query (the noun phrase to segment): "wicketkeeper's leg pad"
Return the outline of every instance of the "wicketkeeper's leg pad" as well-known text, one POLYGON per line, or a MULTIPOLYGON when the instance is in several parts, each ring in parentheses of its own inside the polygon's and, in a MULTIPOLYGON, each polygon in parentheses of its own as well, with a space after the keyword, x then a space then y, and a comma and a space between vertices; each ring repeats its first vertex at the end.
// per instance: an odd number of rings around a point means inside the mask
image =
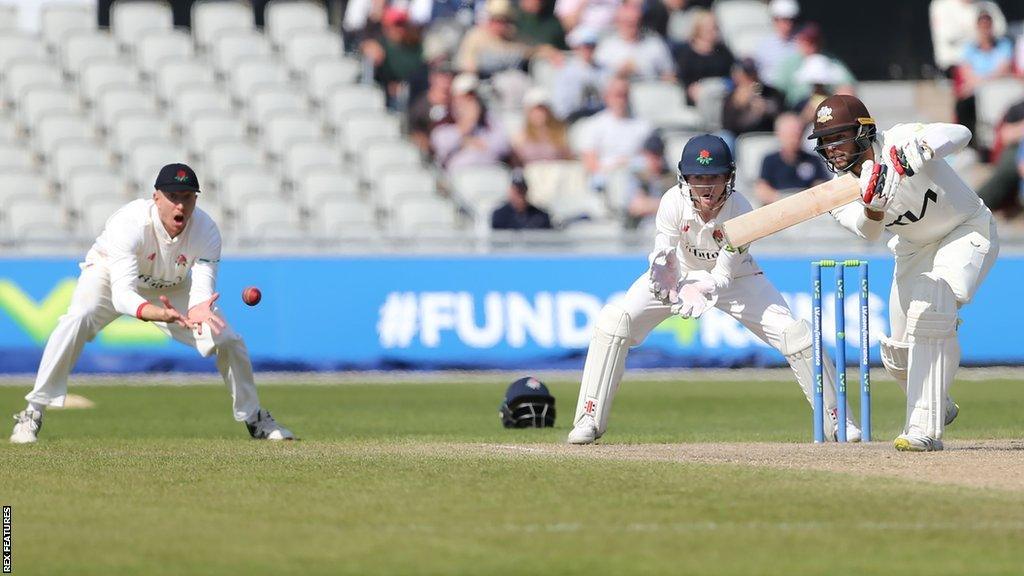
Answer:
POLYGON ((631 318, 625 310, 614 304, 608 304, 599 313, 585 363, 578 403, 574 420, 575 425, 585 414, 593 417, 598 429, 598 437, 605 432, 612 403, 623 375, 626 356, 630 345, 630 330, 631 318))
MULTIPOLYGON (((785 356, 809 404, 813 407, 814 395, 814 364, 812 330, 811 326, 806 320, 798 320, 782 331, 780 342, 779 351, 785 356)), ((835 432, 837 424, 837 396, 835 386, 835 370, 832 360, 823 348, 822 353, 823 395, 823 428, 828 439, 835 440, 835 432)))

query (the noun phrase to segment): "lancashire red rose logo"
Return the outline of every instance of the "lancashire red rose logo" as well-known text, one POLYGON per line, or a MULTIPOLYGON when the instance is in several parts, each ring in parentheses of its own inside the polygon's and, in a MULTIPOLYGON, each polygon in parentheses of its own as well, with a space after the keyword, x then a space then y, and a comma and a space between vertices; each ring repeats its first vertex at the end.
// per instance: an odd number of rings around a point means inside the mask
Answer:
POLYGON ((701 164, 706 166, 710 164, 713 160, 710 152, 706 149, 702 149, 698 155, 697 161, 701 164))
POLYGON ((176 180, 180 182, 185 182, 188 180, 188 176, 186 172, 182 169, 179 169, 176 174, 175 179, 176 180))

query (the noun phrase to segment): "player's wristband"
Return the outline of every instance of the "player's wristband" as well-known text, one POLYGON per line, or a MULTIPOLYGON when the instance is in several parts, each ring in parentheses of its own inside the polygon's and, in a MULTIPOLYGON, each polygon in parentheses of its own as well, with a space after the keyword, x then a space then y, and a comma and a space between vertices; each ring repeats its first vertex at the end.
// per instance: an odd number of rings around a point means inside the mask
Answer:
POLYGON ((136 317, 141 320, 145 320, 142 317, 142 311, 144 307, 149 303, 147 302, 143 302, 143 303, 139 305, 136 311, 136 317))

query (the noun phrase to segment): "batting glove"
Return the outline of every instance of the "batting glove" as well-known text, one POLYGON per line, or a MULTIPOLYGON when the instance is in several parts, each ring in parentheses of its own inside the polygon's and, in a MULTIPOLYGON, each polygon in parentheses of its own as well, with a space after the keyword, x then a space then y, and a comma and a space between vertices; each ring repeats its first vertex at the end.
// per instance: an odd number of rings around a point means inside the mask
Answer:
POLYGON ((934 152, 931 147, 917 137, 912 137, 899 146, 894 146, 889 148, 889 156, 893 166, 897 173, 901 176, 912 176, 921 170, 926 162, 930 161, 934 156, 934 152))
POLYGON ((678 288, 681 277, 678 260, 674 248, 665 248, 656 253, 651 261, 649 280, 649 288, 655 298, 665 304, 672 304, 678 302, 678 288))
POLYGON ((887 205, 895 193, 899 178, 885 162, 875 162, 867 159, 862 166, 859 181, 862 203, 872 210, 880 212, 884 211, 887 205))

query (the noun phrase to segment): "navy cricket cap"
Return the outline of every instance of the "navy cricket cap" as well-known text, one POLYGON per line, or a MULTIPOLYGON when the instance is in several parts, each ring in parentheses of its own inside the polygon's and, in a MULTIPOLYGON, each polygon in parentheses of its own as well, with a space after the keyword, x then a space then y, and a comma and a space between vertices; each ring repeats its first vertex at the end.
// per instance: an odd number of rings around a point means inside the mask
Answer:
POLYGON ((175 163, 164 166, 160 171, 155 182, 155 189, 168 192, 185 191, 200 192, 198 179, 194 171, 187 165, 180 163, 175 163))
POLYGON ((708 134, 704 134, 690 139, 684 147, 678 166, 680 174, 685 176, 692 175, 705 175, 730 174, 735 168, 732 154, 727 144, 720 137, 708 134))

